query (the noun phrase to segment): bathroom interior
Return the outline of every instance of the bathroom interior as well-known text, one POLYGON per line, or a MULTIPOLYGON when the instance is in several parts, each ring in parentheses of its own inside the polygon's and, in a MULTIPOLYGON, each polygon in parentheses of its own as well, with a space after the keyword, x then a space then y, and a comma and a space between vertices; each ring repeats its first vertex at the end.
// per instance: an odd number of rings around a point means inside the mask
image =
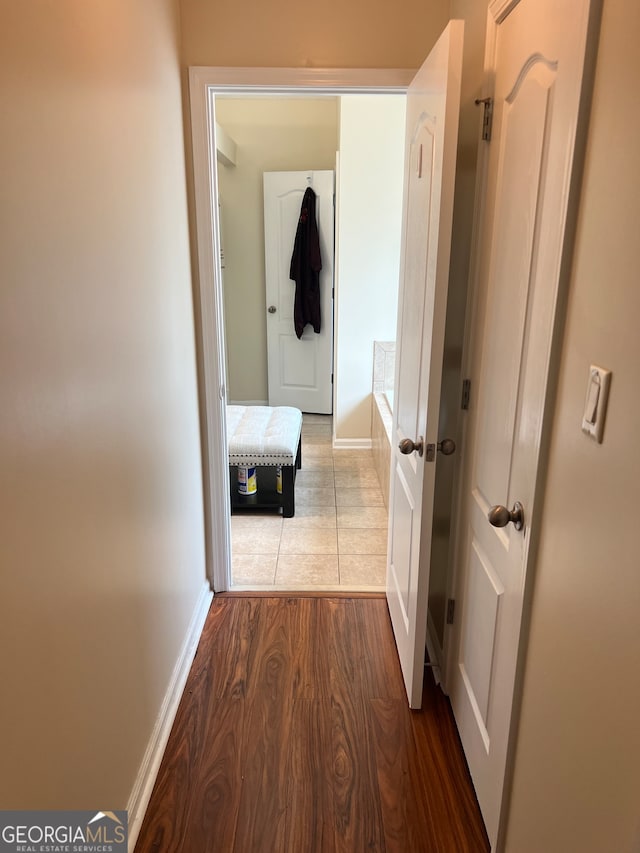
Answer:
MULTIPOLYGON (((364 95, 299 97, 216 95, 215 106, 219 141, 218 184, 224 261, 223 277, 228 403, 268 405, 263 184, 264 171, 336 170, 334 353, 332 369, 335 379, 333 412, 329 415, 305 412, 303 426, 303 467, 296 482, 296 515, 290 520, 272 514, 231 516, 233 589, 293 589, 382 591, 385 587, 389 481, 404 164, 405 95, 364 95)), ((449 521, 452 483, 436 481, 437 502, 432 549, 429 610, 438 638, 444 632, 449 521)), ((445 352, 445 388, 457 388, 460 351, 445 352)), ((455 404, 444 399, 440 414, 445 418, 455 404)))
POLYGON ((232 577, 234 589, 343 589, 381 592, 385 585, 390 433, 400 247, 404 149, 405 95, 348 95, 339 97, 216 96, 218 182, 222 244, 228 403, 250 405, 268 405, 265 279, 265 251, 262 176, 264 172, 336 169, 334 353, 334 406, 330 415, 304 411, 302 432, 303 466, 296 480, 296 514, 289 520, 272 513, 232 515, 232 577))

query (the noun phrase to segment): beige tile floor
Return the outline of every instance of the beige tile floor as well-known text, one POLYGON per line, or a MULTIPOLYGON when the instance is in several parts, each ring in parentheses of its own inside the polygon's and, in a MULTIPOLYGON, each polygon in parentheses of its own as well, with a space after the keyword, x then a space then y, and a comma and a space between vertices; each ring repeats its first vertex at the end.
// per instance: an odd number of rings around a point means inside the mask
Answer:
POLYGON ((387 515, 371 452, 366 450, 332 450, 332 424, 330 416, 304 415, 302 431, 302 467, 296 478, 296 509, 294 518, 286 519, 274 513, 239 513, 231 517, 233 589, 258 589, 382 591, 385 583, 387 534, 387 515))

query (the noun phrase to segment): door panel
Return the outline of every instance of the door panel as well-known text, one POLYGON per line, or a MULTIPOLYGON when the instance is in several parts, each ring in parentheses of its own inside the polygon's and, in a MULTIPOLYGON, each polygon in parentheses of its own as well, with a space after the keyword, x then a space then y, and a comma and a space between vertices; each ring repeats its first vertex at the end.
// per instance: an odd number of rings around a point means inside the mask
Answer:
MULTIPOLYGON (((410 160, 409 166, 412 171, 408 186, 407 216, 405 256, 405 276, 415 284, 427 282, 427 248, 429 244, 432 195, 431 179, 434 169, 434 141, 433 136, 435 117, 423 113, 418 118, 418 126, 411 141, 410 160)), ((426 292, 424 287, 416 286, 411 288, 411 298, 403 300, 401 321, 402 327, 402 340, 396 357, 402 379, 401 386, 394 391, 394 402, 397 409, 398 429, 406 436, 419 436, 425 413, 421 413, 416 405, 420 392, 420 373, 417 368, 420 363, 424 332, 429 333, 429 328, 424 329, 425 322, 424 311, 426 292)))
POLYGON ((401 469, 397 469, 396 474, 397 479, 393 497, 392 514, 394 522, 391 528, 390 551, 390 563, 393 568, 395 584, 401 610, 402 618, 406 628, 408 627, 409 599, 409 593, 411 585, 411 545, 414 537, 413 530, 415 518, 415 508, 410 489, 404 477, 401 469))
POLYGON ((279 356, 280 366, 279 371, 283 388, 293 389, 298 388, 315 389, 318 383, 316 357, 316 350, 315 341, 308 339, 305 334, 299 341, 295 336, 287 335, 281 335, 279 342, 279 356), (311 348, 311 352, 306 351, 311 348))
POLYGON ((498 611, 501 599, 504 593, 504 587, 492 568, 492 560, 483 552, 479 542, 473 541, 469 570, 468 625, 464 635, 460 666, 471 699, 479 721, 486 732, 486 725, 498 611))
POLYGON ((460 567, 456 593, 457 611, 451 645, 455 656, 447 672, 447 684, 474 785, 492 846, 496 844, 501 813, 530 538, 553 330, 565 236, 589 14, 589 0, 521 0, 501 9, 487 66, 494 83, 494 124, 487 155, 485 208, 480 226, 475 349, 469 361, 472 378, 472 403, 466 439, 467 466, 463 485, 460 567), (525 526, 519 531, 511 522, 501 529, 490 525, 487 516, 492 505, 501 504, 510 509, 516 500, 524 504, 525 526))
POLYGON ((549 100, 555 73, 531 64, 525 72, 525 81, 513 94, 514 100, 505 104, 500 148, 503 153, 497 178, 496 222, 493 270, 489 273, 493 284, 490 308, 492 339, 488 341, 483 354, 481 383, 485 392, 480 402, 480 441, 484 451, 477 463, 477 487, 484 496, 504 495, 509 480, 520 376, 522 368, 524 334, 530 288, 535 227, 544 149, 544 136, 549 100), (515 209, 509 200, 513 198, 519 199, 515 209), (500 377, 500 381, 490 382, 489 377, 500 377))
POLYGON ((415 451, 405 456, 397 446, 404 439, 436 444, 437 437, 447 294, 462 59, 463 22, 453 20, 446 29, 408 89, 404 205, 393 422, 387 582, 387 598, 410 707, 421 707, 425 651, 430 549, 436 462, 415 451))
POLYGON ((311 171, 307 172, 264 172, 265 259, 269 404, 295 406, 303 411, 330 414, 332 410, 333 313, 334 211, 333 203, 334 185, 334 171, 311 171), (294 328, 294 306, 295 284, 289 277, 291 259, 303 196, 309 185, 316 194, 316 217, 319 231, 322 267, 320 274, 321 312, 321 331, 317 335, 310 325, 306 325, 301 340, 297 338, 294 328))

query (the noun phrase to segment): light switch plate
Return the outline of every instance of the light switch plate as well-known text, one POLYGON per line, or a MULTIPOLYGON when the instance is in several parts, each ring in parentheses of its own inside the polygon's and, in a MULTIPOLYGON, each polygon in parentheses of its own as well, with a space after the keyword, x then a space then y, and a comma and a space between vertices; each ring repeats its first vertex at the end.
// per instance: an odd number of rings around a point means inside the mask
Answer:
POLYGON ((611 376, 611 371, 591 364, 589 371, 589 376, 582 423, 582 429, 589 437, 602 444, 602 440, 611 376))

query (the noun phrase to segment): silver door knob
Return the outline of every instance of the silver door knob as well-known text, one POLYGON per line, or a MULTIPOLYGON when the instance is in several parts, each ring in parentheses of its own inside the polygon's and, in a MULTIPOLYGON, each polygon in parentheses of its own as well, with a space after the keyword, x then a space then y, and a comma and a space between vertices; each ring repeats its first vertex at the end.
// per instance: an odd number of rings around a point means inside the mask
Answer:
POLYGON ((272 305, 268 307, 268 312, 271 314, 276 313, 276 306, 274 305, 272 305))
POLYGON ((515 502, 511 510, 502 505, 496 505, 491 508, 488 513, 488 519, 491 525, 495 527, 506 527, 511 521, 517 531, 521 530, 524 525, 524 510, 521 502, 515 502))
POLYGON ((437 444, 437 450, 446 456, 454 453, 456 449, 456 445, 454 439, 444 439, 437 444))
POLYGON ((398 446, 401 453, 407 456, 416 450, 421 457, 423 455, 424 445, 422 436, 415 442, 409 438, 405 438, 400 441, 398 446))

